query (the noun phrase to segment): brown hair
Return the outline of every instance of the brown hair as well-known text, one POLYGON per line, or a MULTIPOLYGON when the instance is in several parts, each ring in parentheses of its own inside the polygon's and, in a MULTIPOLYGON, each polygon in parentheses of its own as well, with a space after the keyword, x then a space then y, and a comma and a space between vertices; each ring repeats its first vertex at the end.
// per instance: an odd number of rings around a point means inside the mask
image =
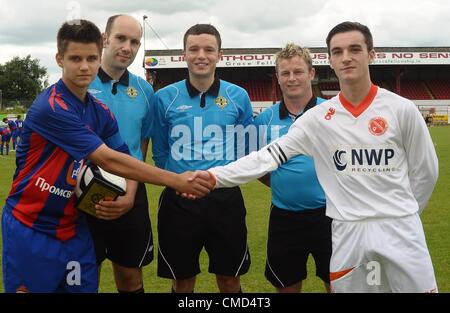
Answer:
POLYGON ((58 53, 63 56, 65 52, 69 43, 69 42, 88 43, 95 43, 99 49, 100 55, 103 47, 101 33, 97 26, 93 23, 89 21, 85 20, 75 20, 73 21, 69 21, 64 23, 60 28, 57 35, 57 43, 58 53))
POLYGON ((365 39, 365 42, 367 46, 368 51, 374 50, 373 49, 373 38, 371 33, 368 27, 360 23, 356 22, 351 22, 347 21, 339 24, 332 28, 328 35, 326 39, 326 42, 329 56, 331 54, 330 49, 330 42, 333 36, 339 33, 342 33, 352 31, 358 31, 362 33, 365 39))
POLYGON ((185 50, 186 48, 187 37, 190 35, 196 35, 207 34, 215 36, 218 45, 219 51, 221 48, 221 38, 220 34, 216 28, 213 25, 209 24, 196 24, 189 28, 184 35, 183 42, 183 46, 185 50))

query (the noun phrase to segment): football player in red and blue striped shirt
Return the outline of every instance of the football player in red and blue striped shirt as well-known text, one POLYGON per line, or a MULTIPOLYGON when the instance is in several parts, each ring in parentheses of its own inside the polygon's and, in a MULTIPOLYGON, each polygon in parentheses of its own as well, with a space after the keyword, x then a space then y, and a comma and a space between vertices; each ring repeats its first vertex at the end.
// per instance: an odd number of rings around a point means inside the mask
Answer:
POLYGON ((6 149, 6 155, 10 154, 9 153, 9 145, 11 137, 11 133, 10 129, 6 126, 4 128, 0 128, 1 145, 0 148, 0 155, 3 155, 4 153, 4 146, 6 149))
MULTIPOLYGON (((152 167, 128 155, 128 148, 120 136, 115 118, 106 106, 87 92, 88 87, 95 77, 99 68, 102 49, 102 38, 99 29, 91 22, 84 20, 66 22, 60 29, 57 36, 58 48, 56 61, 63 70, 62 79, 41 93, 34 101, 27 116, 16 155, 17 168, 13 178, 12 186, 2 213, 3 271, 3 283, 6 292, 98 292, 98 273, 93 243, 83 214, 75 209, 75 196, 73 192, 79 170, 86 159, 117 175, 144 182, 170 186, 175 189, 203 196, 213 187, 207 182, 195 183, 189 182, 190 172, 180 175, 152 167)), ((115 201, 116 206, 131 206, 134 198, 126 194, 115 201)), ((109 212, 101 212, 103 217, 109 212)), ((131 184, 136 182, 126 181, 131 184)))

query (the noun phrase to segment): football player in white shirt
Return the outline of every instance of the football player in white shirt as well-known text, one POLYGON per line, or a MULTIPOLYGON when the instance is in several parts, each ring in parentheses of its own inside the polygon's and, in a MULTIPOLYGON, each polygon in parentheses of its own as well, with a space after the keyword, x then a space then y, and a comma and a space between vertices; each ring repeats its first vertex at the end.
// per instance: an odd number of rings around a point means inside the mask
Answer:
POLYGON ((308 111, 293 124, 285 136, 258 151, 225 166, 215 167, 208 172, 198 172, 196 176, 216 178, 216 188, 239 185, 272 171, 295 155, 301 154, 313 156, 319 180, 326 194, 327 215, 333 219, 332 230, 333 251, 330 268, 331 289, 335 292, 438 292, 432 264, 419 215, 425 207, 432 193, 438 177, 438 162, 433 143, 423 119, 413 102, 372 84, 369 71, 369 65, 375 57, 372 35, 367 27, 355 22, 345 22, 333 27, 326 40, 329 54, 329 61, 339 80, 341 91, 337 96, 308 111))

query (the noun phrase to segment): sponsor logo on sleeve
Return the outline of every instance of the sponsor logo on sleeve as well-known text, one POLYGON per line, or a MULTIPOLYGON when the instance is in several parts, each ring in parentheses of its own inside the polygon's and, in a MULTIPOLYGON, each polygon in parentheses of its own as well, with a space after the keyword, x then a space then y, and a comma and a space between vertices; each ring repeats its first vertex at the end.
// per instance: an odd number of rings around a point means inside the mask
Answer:
POLYGON ((332 117, 335 113, 335 109, 332 107, 330 107, 324 118, 326 119, 324 120, 331 120, 332 117))

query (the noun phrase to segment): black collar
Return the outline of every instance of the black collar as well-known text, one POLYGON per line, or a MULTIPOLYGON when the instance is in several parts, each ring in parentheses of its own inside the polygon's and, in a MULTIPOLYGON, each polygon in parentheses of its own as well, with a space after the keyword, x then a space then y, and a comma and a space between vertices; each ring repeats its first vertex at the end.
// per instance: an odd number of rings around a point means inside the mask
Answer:
POLYGON ((317 99, 314 95, 307 104, 304 109, 300 114, 296 115, 289 112, 287 108, 283 98, 281 99, 280 103, 279 116, 280 120, 283 119, 284 119, 290 116, 296 116, 296 119, 308 110, 316 105, 317 101, 317 99))
MULTIPOLYGON (((103 83, 109 82, 113 80, 100 66, 98 73, 98 76, 103 83)), ((121 85, 129 86, 129 73, 127 69, 119 79, 118 83, 123 84, 121 85)))
MULTIPOLYGON (((220 80, 216 74, 213 84, 210 87, 204 94, 210 94, 216 97, 218 96, 220 87, 220 80)), ((186 80, 186 86, 189 94, 191 98, 201 93, 201 92, 194 87, 191 83, 188 76, 188 78, 186 80)))

